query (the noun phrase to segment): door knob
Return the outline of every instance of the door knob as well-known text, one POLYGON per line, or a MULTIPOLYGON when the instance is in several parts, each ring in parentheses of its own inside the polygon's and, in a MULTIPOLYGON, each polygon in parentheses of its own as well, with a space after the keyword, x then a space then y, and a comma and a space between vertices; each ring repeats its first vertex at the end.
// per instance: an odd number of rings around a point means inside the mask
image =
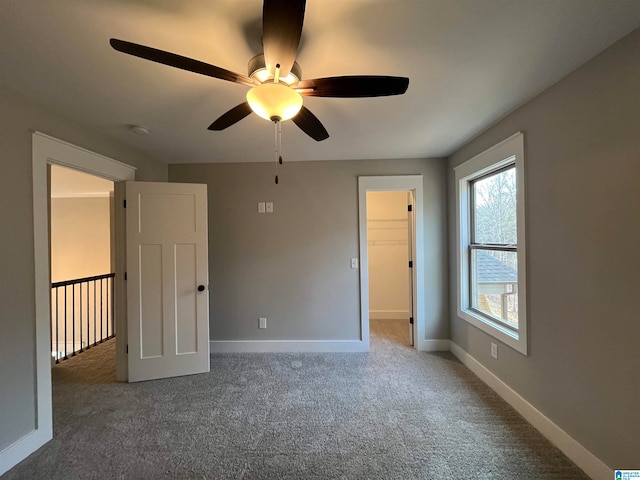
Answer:
POLYGON ((199 285, 197 288, 198 291, 201 292, 205 290, 205 286, 203 285, 199 285))

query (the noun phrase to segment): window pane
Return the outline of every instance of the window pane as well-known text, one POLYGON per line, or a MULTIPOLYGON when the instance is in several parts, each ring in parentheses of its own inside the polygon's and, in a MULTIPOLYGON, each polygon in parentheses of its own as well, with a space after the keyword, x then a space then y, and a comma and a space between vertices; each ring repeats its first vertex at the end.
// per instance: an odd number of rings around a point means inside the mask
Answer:
POLYGON ((472 249, 471 261, 472 297, 472 307, 513 328, 518 329, 518 295, 517 272, 517 253, 513 252, 476 249, 472 249))
POLYGON ((516 183, 515 166, 489 176, 480 178, 472 183, 473 193, 473 227, 474 237, 471 243, 500 244, 517 244, 516 183))

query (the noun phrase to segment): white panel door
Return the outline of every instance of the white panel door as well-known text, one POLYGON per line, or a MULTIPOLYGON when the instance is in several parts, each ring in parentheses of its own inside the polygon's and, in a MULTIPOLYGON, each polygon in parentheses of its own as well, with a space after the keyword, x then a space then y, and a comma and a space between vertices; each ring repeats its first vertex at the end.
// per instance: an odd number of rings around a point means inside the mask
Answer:
POLYGON ((168 183, 126 182, 127 319, 128 331, 128 378, 130 382, 208 372, 210 368, 209 351, 208 294, 207 196, 206 185, 168 183))

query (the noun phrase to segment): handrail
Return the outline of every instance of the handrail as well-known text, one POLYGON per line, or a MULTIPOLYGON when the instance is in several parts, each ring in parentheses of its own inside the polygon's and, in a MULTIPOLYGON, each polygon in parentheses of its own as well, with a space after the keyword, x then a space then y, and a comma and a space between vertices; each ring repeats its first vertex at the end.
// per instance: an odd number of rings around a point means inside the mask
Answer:
POLYGON ((114 273, 99 275, 51 283, 52 292, 51 313, 52 324, 51 333, 51 340, 52 354, 56 363, 89 349, 93 346, 115 337, 114 305, 114 273))
POLYGON ((51 283, 51 288, 61 287, 64 286, 87 282, 107 278, 111 278, 115 277, 115 273, 104 274, 100 275, 75 279, 58 282, 51 283))

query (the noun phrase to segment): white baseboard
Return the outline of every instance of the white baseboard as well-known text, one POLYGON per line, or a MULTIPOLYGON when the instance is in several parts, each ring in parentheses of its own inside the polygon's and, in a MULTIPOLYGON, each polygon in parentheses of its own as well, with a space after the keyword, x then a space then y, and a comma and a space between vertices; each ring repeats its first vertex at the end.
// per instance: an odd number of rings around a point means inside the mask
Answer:
POLYGON ((0 452, 0 475, 5 473, 37 450, 50 440, 52 436, 47 434, 43 429, 38 429, 29 433, 0 452))
POLYGON ((283 353, 306 352, 365 352, 369 351, 369 343, 358 340, 275 340, 268 341, 254 340, 238 341, 210 341, 210 353, 252 353, 275 352, 283 353))
POLYGON ((403 319, 408 321, 409 317, 409 313, 408 310, 369 310, 369 318, 375 320, 390 320, 403 319))
POLYGON ((451 342, 448 340, 424 340, 421 344, 419 350, 422 351, 431 352, 446 351, 450 351, 450 346, 451 342))
POLYGON ((535 428, 558 448, 593 480, 611 480, 615 472, 610 468, 531 404, 455 343, 450 342, 450 351, 466 366, 519 413, 535 428))

